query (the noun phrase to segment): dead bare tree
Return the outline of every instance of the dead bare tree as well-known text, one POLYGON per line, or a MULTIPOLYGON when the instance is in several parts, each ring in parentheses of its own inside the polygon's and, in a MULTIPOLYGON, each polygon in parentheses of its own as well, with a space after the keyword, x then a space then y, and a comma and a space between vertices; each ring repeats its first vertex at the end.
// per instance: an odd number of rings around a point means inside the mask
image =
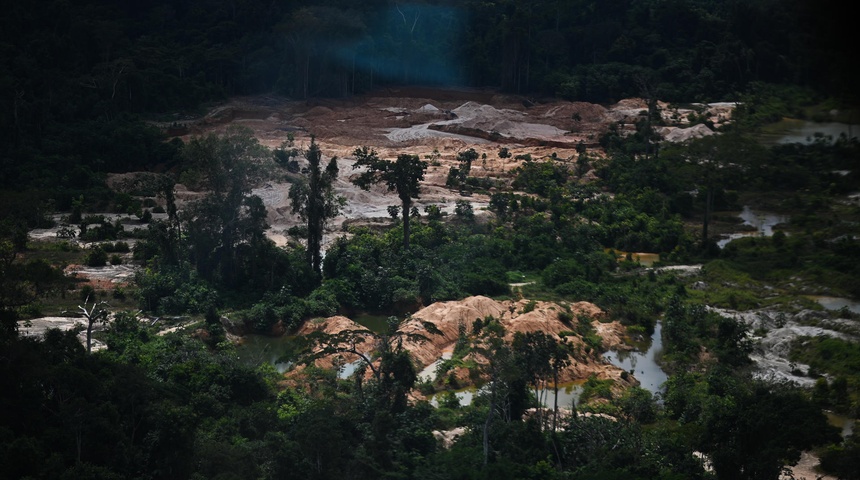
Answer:
POLYGON ((87 319, 86 336, 86 345, 87 353, 90 354, 92 345, 92 334, 95 323, 104 324, 108 322, 110 314, 109 306, 106 301, 94 302, 90 307, 89 303, 90 297, 88 294, 83 305, 79 305, 78 308, 82 315, 87 319))

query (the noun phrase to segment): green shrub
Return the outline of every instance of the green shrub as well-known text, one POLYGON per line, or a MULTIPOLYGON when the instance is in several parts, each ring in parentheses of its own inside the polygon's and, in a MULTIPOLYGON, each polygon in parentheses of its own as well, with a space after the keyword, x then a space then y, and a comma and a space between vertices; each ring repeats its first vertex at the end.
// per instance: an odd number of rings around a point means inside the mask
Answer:
POLYGON ((130 248, 128 243, 120 241, 121 242, 110 243, 110 242, 99 245, 105 252, 110 253, 126 253, 130 252, 130 248))
POLYGON ((614 381, 610 379, 604 380, 598 380, 595 375, 592 374, 583 385, 583 389, 580 398, 580 403, 586 403, 591 400, 596 398, 611 399, 613 398, 611 388, 614 383, 614 381))
POLYGON ((563 311, 559 313, 558 318, 561 322, 569 326, 572 322, 574 317, 573 317, 572 313, 571 313, 567 311, 563 311))
POLYGON ((537 303, 535 300, 529 300, 523 308, 521 313, 524 314, 534 311, 536 307, 537 303))
POLYGON ((553 288, 559 285, 584 278, 584 268, 578 261, 572 258, 555 261, 543 270, 542 279, 545 285, 549 288, 553 288))
POLYGON ((84 262, 87 266, 94 267, 101 267, 106 265, 108 260, 108 256, 104 249, 99 246, 93 246, 85 256, 84 262))
POLYGON ((29 303, 18 308, 16 313, 18 318, 25 319, 42 317, 43 313, 41 307, 38 303, 29 303))
POLYGON ((79 297, 81 302, 92 301, 95 297, 95 290, 93 286, 87 284, 82 287, 79 293, 79 297))
POLYGON ((126 294, 125 289, 121 286, 116 286, 112 292, 112 297, 115 299, 119 300, 123 300, 126 298, 126 294))

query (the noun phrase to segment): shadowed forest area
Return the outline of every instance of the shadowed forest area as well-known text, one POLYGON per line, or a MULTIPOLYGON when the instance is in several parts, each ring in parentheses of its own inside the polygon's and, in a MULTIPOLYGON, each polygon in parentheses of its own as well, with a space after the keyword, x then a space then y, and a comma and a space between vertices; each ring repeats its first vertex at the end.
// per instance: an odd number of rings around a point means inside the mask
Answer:
POLYGON ((19 479, 324 479, 405 478, 428 479, 697 479, 860 478, 860 447, 855 432, 860 405, 860 155, 852 30, 836 1, 591 0, 370 2, 239 0, 58 0, 5 5, 0 26, 0 478, 19 479), (621 368, 607 357, 643 354, 652 347, 665 384, 646 385, 643 367, 621 368), (785 141, 796 124, 825 132, 785 141))

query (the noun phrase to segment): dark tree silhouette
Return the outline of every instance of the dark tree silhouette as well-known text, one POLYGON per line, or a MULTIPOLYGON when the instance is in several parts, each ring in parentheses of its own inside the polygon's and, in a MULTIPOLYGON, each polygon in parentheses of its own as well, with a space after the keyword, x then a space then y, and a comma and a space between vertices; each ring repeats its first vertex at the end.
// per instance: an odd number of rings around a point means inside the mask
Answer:
POLYGON ((365 146, 354 150, 356 161, 353 166, 354 169, 366 167, 366 170, 353 180, 354 184, 365 190, 369 190, 370 186, 377 183, 384 183, 389 191, 396 191, 402 203, 401 213, 402 213, 404 236, 404 248, 409 248, 410 224, 410 215, 413 198, 418 198, 420 191, 420 181, 424 179, 424 174, 428 164, 416 155, 399 154, 396 161, 391 161, 380 159, 375 151, 365 146))
POLYGON ((333 156, 324 170, 321 168, 322 154, 312 135, 310 147, 304 156, 308 162, 308 172, 306 177, 301 179, 290 188, 289 195, 293 213, 299 214, 301 218, 307 222, 307 254, 308 262, 315 272, 320 273, 322 260, 321 253, 321 244, 325 226, 327 220, 336 216, 344 202, 344 198, 334 194, 333 184, 338 175, 337 158, 333 156))

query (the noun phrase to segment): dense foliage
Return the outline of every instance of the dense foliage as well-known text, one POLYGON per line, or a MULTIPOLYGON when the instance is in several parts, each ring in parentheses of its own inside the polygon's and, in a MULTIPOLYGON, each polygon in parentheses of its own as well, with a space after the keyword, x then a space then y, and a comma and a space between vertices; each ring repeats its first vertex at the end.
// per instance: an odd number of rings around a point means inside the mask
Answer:
POLYGON ((843 199, 858 186, 858 142, 820 137, 813 143, 766 146, 747 134, 830 94, 838 108, 855 99, 847 73, 851 46, 830 2, 625 0, 363 2, 227 0, 116 2, 103 0, 54 1, 7 5, 0 20, 0 395, 0 478, 309 478, 774 479, 805 450, 821 444, 822 466, 844 478, 857 478, 857 436, 839 439, 826 424, 822 408, 856 416, 860 402, 857 343, 841 337, 802 338, 791 345, 791 360, 810 365, 811 391, 751 377, 754 331, 707 308, 808 307, 797 296, 818 290, 858 298, 860 207, 843 199), (402 200, 391 225, 353 228, 320 255, 325 224, 343 202, 331 190, 338 171, 333 158, 325 169, 315 143, 304 153, 288 142, 271 151, 244 129, 167 143, 161 127, 180 124, 203 103, 238 94, 276 93, 296 98, 354 96, 388 85, 494 87, 506 92, 606 103, 630 96, 645 97, 649 108, 630 136, 613 127, 599 140, 606 156, 580 151, 577 159, 513 157, 521 162, 508 184, 470 176, 476 150, 462 151, 447 184, 462 193, 492 191, 487 215, 476 215, 466 195, 449 216, 438 206, 411 209, 427 164, 411 153, 383 161, 368 147, 356 150, 359 187, 382 184, 402 200), (673 375, 657 395, 636 386, 621 394, 611 381, 590 377, 582 386, 578 415, 544 414, 532 389, 556 383, 559 369, 604 349, 591 324, 564 311, 559 315, 586 348, 579 351, 540 332, 515 335, 512 343, 492 316, 461 326, 453 357, 440 366, 444 381, 420 383, 394 317, 385 331, 360 333, 375 346, 372 374, 347 377, 311 366, 287 379, 267 364, 252 368, 240 361, 223 328, 276 335, 294 331, 310 318, 345 313, 407 314, 424 305, 473 295, 533 299, 594 302, 643 339, 662 321, 664 367, 673 375), (658 99, 674 101, 743 100, 723 134, 673 146, 658 143, 658 99), (74 332, 49 330, 41 340, 21 336, 19 320, 41 316, 44 301, 59 311, 103 304, 109 293, 115 316, 96 336, 107 348, 88 353, 74 332), (712 235, 744 198, 792 215, 773 237, 739 239, 719 250, 712 235), (290 181, 294 210, 308 220, 307 227, 292 229, 286 248, 267 239, 266 206, 251 190, 265 177, 290 181), (131 286, 97 290, 63 273, 68 264, 119 265, 127 252, 139 268, 131 286), (658 252, 663 262, 701 261, 704 265, 697 282, 641 269, 632 252, 658 252), (465 366, 484 384, 471 406, 461 405, 454 393, 454 368, 465 366), (115 193, 104 184, 108 172, 151 171, 130 193, 115 193), (56 242, 33 242, 27 231, 51 225, 54 211, 67 212, 56 242), (175 199, 177 181, 207 193, 179 211, 175 199), (160 318, 181 315, 191 323, 177 333, 156 333, 160 318), (445 448, 431 432, 465 426, 464 434, 445 448), (94 210, 116 212, 142 227, 134 231, 94 210), (436 396, 437 407, 408 395, 417 390, 436 396), (132 306, 156 320, 142 322, 132 306))
MULTIPOLYGON (((850 28, 841 28, 838 5, 807 1, 634 1, 558 0, 523 3, 508 0, 493 2, 439 0, 407 4, 379 0, 357 4, 337 0, 292 2, 201 0, 182 4, 163 0, 130 4, 101 0, 19 3, 5 10, 0 25, 0 188, 61 189, 53 197, 64 210, 83 192, 89 204, 109 203, 109 192, 97 190, 105 173, 174 165, 176 148, 162 142, 157 128, 141 123, 137 114, 185 111, 171 116, 151 117, 167 125, 183 121, 199 104, 232 95, 276 92, 296 98, 352 95, 390 84, 492 87, 523 94, 561 95, 568 99, 604 103, 635 96, 673 101, 737 99, 737 95, 763 83, 801 85, 844 101, 851 101, 850 28)), ((797 104, 788 102, 778 109, 758 108, 755 113, 764 117, 799 112, 797 104)))

